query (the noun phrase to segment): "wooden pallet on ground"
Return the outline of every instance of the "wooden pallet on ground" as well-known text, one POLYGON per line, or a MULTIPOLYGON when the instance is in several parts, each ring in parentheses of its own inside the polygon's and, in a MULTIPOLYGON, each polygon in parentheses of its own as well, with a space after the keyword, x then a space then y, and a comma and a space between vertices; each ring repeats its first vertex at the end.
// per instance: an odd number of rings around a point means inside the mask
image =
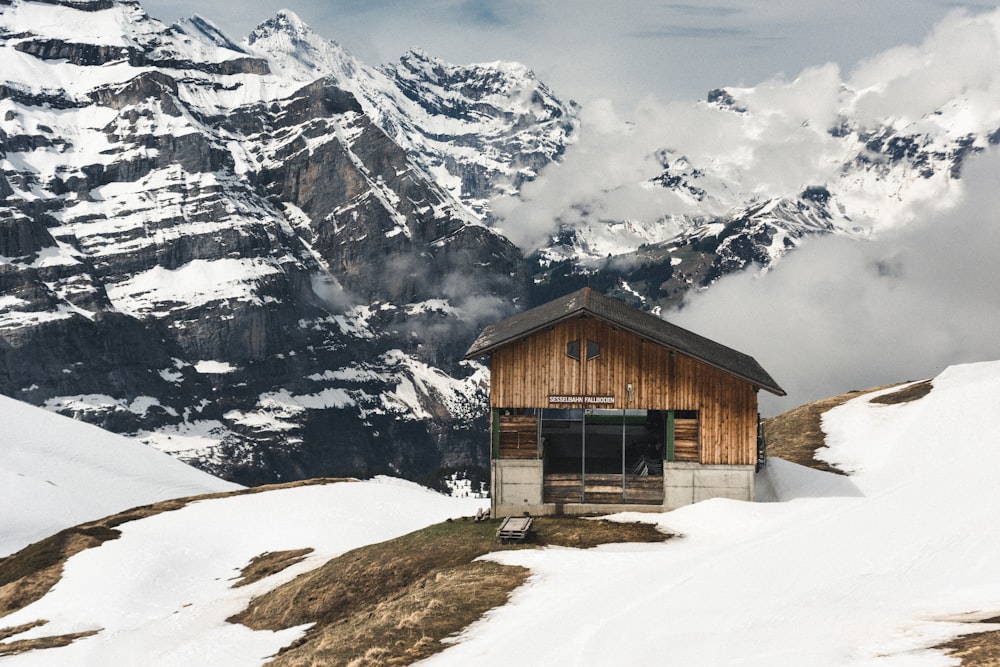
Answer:
POLYGON ((531 527, 533 519, 530 517, 506 517, 501 523, 496 533, 498 541, 503 544, 514 542, 523 542, 526 538, 531 527))

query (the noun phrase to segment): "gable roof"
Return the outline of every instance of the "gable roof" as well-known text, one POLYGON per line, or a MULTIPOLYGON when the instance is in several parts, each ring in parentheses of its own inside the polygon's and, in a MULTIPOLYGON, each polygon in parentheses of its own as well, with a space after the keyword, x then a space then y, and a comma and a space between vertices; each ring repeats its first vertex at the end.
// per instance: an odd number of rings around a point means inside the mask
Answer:
POLYGON ((560 322, 585 315, 589 315, 738 377, 782 397, 787 393, 779 386, 754 358, 682 328, 596 291, 588 287, 523 312, 486 327, 472 344, 464 358, 469 359, 486 355, 506 345, 560 322))

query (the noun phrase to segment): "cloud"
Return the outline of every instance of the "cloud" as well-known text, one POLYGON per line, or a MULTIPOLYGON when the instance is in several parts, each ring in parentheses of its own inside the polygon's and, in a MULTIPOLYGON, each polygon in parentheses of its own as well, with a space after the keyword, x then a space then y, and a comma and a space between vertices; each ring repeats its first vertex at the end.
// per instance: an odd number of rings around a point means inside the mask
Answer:
POLYGON ((664 234, 672 230, 666 221, 675 215, 722 215, 732 207, 755 198, 798 195, 805 185, 822 184, 835 177, 842 149, 828 131, 838 120, 842 80, 835 64, 808 69, 793 81, 773 80, 737 93, 752 113, 745 115, 707 104, 662 104, 649 97, 636 107, 629 122, 620 116, 613 103, 604 99, 583 108, 578 142, 568 149, 561 164, 547 168, 537 180, 524 186, 519 197, 507 197, 492 202, 499 230, 528 252, 543 244, 563 225, 575 226, 632 221, 648 228, 661 223, 664 234), (649 181, 663 172, 664 166, 656 156, 658 149, 668 150, 670 164, 682 159, 703 173, 693 184, 715 193, 727 193, 725 198, 696 201, 663 188, 647 186, 649 181))
POLYGON ((680 14, 699 16, 721 17, 725 17, 742 14, 745 10, 739 8, 726 5, 714 5, 708 4, 700 5, 680 3, 668 3, 663 5, 663 9, 672 10, 680 14))
POLYGON ((581 113, 581 129, 579 142, 569 148, 563 163, 547 168, 542 177, 523 186, 519 197, 506 197, 495 200, 491 206, 499 221, 498 228, 516 244, 527 250, 534 250, 557 231, 560 224, 577 225, 589 220, 621 220, 639 217, 660 216, 671 208, 675 195, 664 190, 654 191, 643 190, 641 184, 663 170, 652 155, 662 135, 654 118, 645 118, 644 113, 659 114, 659 110, 651 106, 638 114, 644 119, 637 123, 627 123, 618 115, 611 101, 601 100, 585 107, 581 113))
POLYGON ((994 105, 1000 88, 1000 71, 997 67, 1000 55, 1000 9, 989 13, 972 16, 964 11, 955 11, 939 23, 919 46, 904 46, 891 49, 860 63, 850 76, 848 83, 851 88, 863 92, 853 111, 861 118, 874 123, 891 117, 915 120, 935 111, 948 102, 978 93, 988 93, 994 105))
POLYGON ((895 47, 858 65, 845 79, 836 63, 810 67, 791 80, 776 76, 751 88, 729 88, 743 113, 704 103, 661 103, 651 97, 641 100, 626 121, 610 100, 599 100, 584 107, 578 143, 568 149, 561 164, 547 169, 517 197, 493 202, 499 228, 526 251, 536 250, 563 226, 591 228, 593 237, 602 237, 608 224, 628 221, 648 230, 663 224, 662 241, 674 216, 718 216, 753 200, 797 196, 807 185, 828 185, 854 227, 871 228, 909 221, 923 207, 940 205, 953 195, 945 178, 879 182, 875 175, 844 174, 842 168, 860 147, 830 134, 845 118, 873 128, 888 124, 904 134, 938 136, 941 150, 968 133, 987 134, 1000 125, 1000 10, 976 16, 957 10, 941 21, 919 46, 895 47), (695 201, 647 184, 663 171, 663 164, 653 156, 662 148, 671 167, 684 162, 700 174, 691 184, 706 191, 708 196, 695 201))
POLYGON ((967 189, 963 204, 949 210, 930 212, 907 226, 890 230, 866 241, 842 237, 814 237, 767 273, 730 275, 703 293, 692 294, 683 308, 666 316, 671 321, 754 356, 790 394, 782 400, 762 394, 762 410, 772 414, 812 400, 861 388, 933 376, 951 364, 1000 358, 1000 316, 995 287, 1000 279, 1000 226, 995 213, 1000 207, 1000 152, 993 150, 970 161, 963 180, 967 189))
POLYGON ((644 39, 704 39, 713 40, 723 38, 742 37, 752 34, 749 30, 740 28, 730 27, 702 26, 666 26, 662 27, 628 32, 628 36, 644 39))
POLYGON ((311 287, 313 292, 327 310, 333 313, 340 313, 344 312, 361 301, 346 291, 340 283, 333 275, 326 273, 316 273, 311 278, 311 287))

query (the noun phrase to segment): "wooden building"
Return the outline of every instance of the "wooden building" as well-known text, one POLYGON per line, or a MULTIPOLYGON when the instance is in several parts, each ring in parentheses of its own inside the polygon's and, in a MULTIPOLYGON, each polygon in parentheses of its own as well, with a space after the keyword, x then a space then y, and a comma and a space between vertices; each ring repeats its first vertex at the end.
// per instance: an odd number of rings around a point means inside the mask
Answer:
POLYGON ((757 392, 762 389, 781 396, 785 393, 753 358, 594 291, 586 288, 486 327, 468 350, 466 359, 490 355, 491 457, 492 515, 584 513, 630 510, 661 511, 712 497, 752 500, 758 451, 757 392))

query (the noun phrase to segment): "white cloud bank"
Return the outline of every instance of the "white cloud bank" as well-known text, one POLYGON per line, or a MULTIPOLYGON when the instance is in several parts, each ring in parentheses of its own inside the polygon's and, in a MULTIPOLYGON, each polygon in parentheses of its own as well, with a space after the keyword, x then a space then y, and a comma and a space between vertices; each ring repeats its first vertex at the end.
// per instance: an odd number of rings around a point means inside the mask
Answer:
POLYGON ((1000 151, 992 150, 969 161, 963 181, 967 190, 963 203, 947 211, 931 211, 906 226, 892 229, 869 240, 825 237, 813 239, 767 273, 728 275, 707 291, 691 296, 683 309, 668 316, 671 321, 753 355, 790 394, 786 399, 762 398, 763 412, 771 414, 817 399, 854 389, 932 376, 948 365, 970 361, 1000 359, 1000 232, 1000 151))
POLYGON ((533 251, 559 230, 560 224, 576 227, 629 219, 648 229, 661 224, 660 240, 678 224, 670 216, 716 216, 754 199, 797 195, 808 185, 827 185, 853 225, 871 229, 909 223, 928 205, 951 206, 959 193, 944 173, 932 179, 912 177, 900 183, 880 180, 870 173, 844 172, 843 167, 866 149, 855 137, 839 138, 829 132, 846 120, 868 129, 890 127, 901 134, 936 138, 930 150, 952 151, 955 141, 972 132, 984 136, 1000 127, 1000 10, 974 15, 960 9, 940 22, 920 45, 893 48, 862 62, 846 77, 835 63, 807 68, 791 81, 778 77, 746 89, 729 88, 745 114, 701 102, 661 104, 651 97, 640 103, 627 123, 608 101, 593 103, 583 109, 579 142, 568 149, 563 163, 546 170, 538 180, 524 187, 520 197, 494 201, 499 228, 524 249, 533 251), (662 149, 673 170, 686 163, 702 173, 690 182, 708 192, 701 201, 642 184, 664 170, 655 152, 662 149))

